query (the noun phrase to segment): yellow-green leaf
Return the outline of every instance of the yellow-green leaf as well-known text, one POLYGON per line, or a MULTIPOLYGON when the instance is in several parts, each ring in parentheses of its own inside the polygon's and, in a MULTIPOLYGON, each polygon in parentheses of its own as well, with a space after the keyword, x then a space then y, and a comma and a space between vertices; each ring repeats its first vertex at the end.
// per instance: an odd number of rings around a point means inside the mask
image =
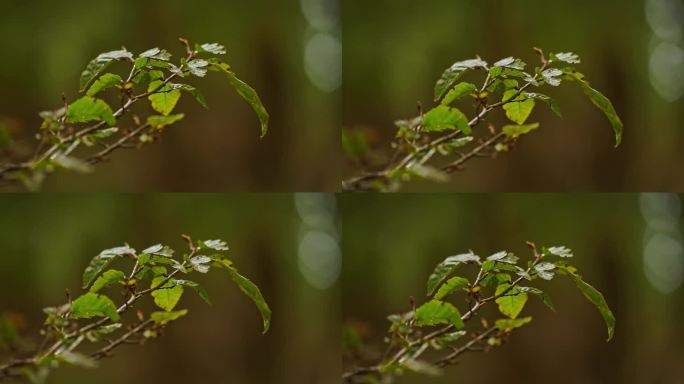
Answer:
POLYGON ((539 123, 532 123, 534 124, 514 125, 506 125, 502 128, 502 132, 509 138, 513 139, 517 138, 522 135, 526 134, 539 127, 539 123))
POLYGON ((163 287, 159 285, 167 278, 163 276, 159 276, 153 279, 151 286, 154 289, 151 294, 153 296, 155 304, 162 309, 168 312, 172 311, 180 299, 183 293, 183 288, 181 285, 177 285, 170 282, 165 283, 163 287))
POLYGON ((159 113, 167 117, 174 109, 181 96, 181 91, 177 89, 173 89, 169 84, 165 84, 160 80, 155 80, 150 83, 148 87, 148 92, 152 93, 148 97, 151 103, 152 108, 159 113))
POLYGON ((431 300, 416 309, 415 318, 415 326, 432 326, 442 324, 448 324, 452 325, 457 329, 462 329, 464 326, 460 313, 456 307, 449 303, 438 300, 431 300))
POLYGON ((122 78, 118 75, 110 73, 104 74, 91 85, 86 94, 89 96, 94 96, 101 91, 111 87, 122 82, 122 78))
POLYGON ((496 299, 500 312, 514 320, 517 317, 523 309, 528 297, 526 293, 520 292, 517 287, 509 288, 511 284, 504 283, 497 286, 495 293, 497 296, 505 292, 502 296, 496 299))
POLYGON ((512 121, 519 125, 523 125, 531 113, 535 105, 534 99, 526 99, 523 95, 519 95, 513 98, 518 92, 516 89, 509 89, 504 94, 502 100, 506 104, 502 105, 507 117, 512 121))

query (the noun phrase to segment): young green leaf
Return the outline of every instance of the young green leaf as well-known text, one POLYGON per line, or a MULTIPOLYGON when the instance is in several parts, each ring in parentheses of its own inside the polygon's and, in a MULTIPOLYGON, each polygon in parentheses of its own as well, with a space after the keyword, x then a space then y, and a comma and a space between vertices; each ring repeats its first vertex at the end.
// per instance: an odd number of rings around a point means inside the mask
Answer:
POLYGON ((562 53, 550 54, 550 60, 553 61, 560 61, 565 62, 571 64, 578 64, 581 62, 578 55, 575 54, 570 52, 566 52, 568 53, 562 53))
POLYGON ((442 324, 448 324, 452 325, 457 329, 462 329, 464 326, 460 313, 456 307, 449 303, 438 300, 432 300, 416 308, 415 319, 415 326, 432 326, 442 324))
POLYGON ((496 320, 495 325, 499 330, 509 332, 514 329, 518 328, 532 321, 532 317, 523 317, 525 318, 513 319, 500 319, 496 320))
POLYGON ((560 246, 558 247, 549 247, 546 251, 548 254, 557 256, 563 258, 569 258, 573 257, 573 254, 572 250, 564 246, 560 246))
POLYGON ((180 285, 176 285, 170 281, 161 286, 160 286, 167 278, 163 276, 158 276, 152 280, 151 288, 154 289, 151 294, 153 296, 155 304, 162 309, 168 312, 172 311, 179 301, 183 293, 183 287, 180 285))
POLYGON ((157 244, 147 248, 142 251, 142 254, 149 254, 168 258, 172 257, 175 251, 168 246, 166 246, 161 244, 157 244))
POLYGON ((525 287, 519 286, 518 289, 521 292, 527 293, 531 293, 539 297, 546 306, 553 311, 555 311, 555 308, 550 298, 546 293, 541 290, 537 288, 531 287, 525 287))
POLYGON ((506 125, 502 127, 502 131, 508 138, 513 139, 517 138, 522 135, 526 134, 538 128, 540 124, 536 123, 531 124, 515 125, 506 125))
POLYGON ((531 113, 535 105, 534 99, 527 99, 522 95, 514 96, 519 92, 513 88, 504 93, 502 100, 505 104, 503 106, 507 117, 512 121, 519 125, 523 125, 531 113))
POLYGON ((253 301, 260 313, 263 320, 263 333, 266 333, 270 327, 271 315, 271 311, 268 305, 264 299, 258 287, 245 277, 238 273, 238 270, 233 267, 227 267, 227 268, 232 280, 236 283, 243 293, 249 297, 253 301))
POLYGON ((437 292, 434 296, 434 299, 439 300, 443 299, 444 297, 453 292, 455 292, 469 285, 469 281, 465 278, 456 276, 451 278, 440 287, 437 292))
POLYGON ((541 74, 546 83, 552 86, 559 86, 561 83, 561 76, 563 75, 563 71, 560 70, 556 68, 551 68, 544 70, 541 74))
POLYGON ((224 46, 216 43, 205 43, 207 44, 202 44, 196 51, 199 53, 205 52, 217 55, 222 55, 226 54, 226 50, 224 46))
POLYGON ((148 97, 151 103, 152 108, 163 115, 168 116, 174 109, 181 96, 180 90, 175 89, 169 84, 165 84, 160 80, 155 80, 150 83, 148 87, 148 92, 151 93, 148 97))
POLYGON ((536 272, 539 277, 545 280, 551 280, 554 276, 554 272, 552 272, 556 267, 553 263, 545 262, 541 262, 543 263, 535 264, 534 268, 536 272))
POLYGON ((172 284, 186 286, 191 288, 195 290, 202 300, 211 305, 211 303, 207 291, 201 286, 197 283, 193 281, 187 280, 175 279, 171 281, 174 283, 172 284))
POLYGON ((512 287, 508 282, 497 286, 495 293, 496 296, 502 295, 495 300, 498 305, 500 312, 512 319, 515 319, 523 309, 528 297, 526 293, 522 292, 521 293, 517 287, 512 287))
POLYGON ((185 114, 176 114, 174 115, 165 116, 159 115, 149 116, 147 119, 147 123, 152 127, 157 129, 162 128, 166 126, 171 125, 183 119, 185 114))
POLYGON ((442 370, 438 367, 427 362, 411 358, 405 358, 400 361, 400 366, 412 372, 429 376, 438 376, 442 374, 442 370))
POLYGON ((585 93, 592 103, 604 113, 613 127, 615 135, 616 147, 620 145, 622 137, 623 125, 610 100, 598 91, 590 86, 588 82, 583 79, 583 75, 577 72, 570 71, 566 71, 566 78, 569 78, 579 83, 585 93))
POLYGON ((99 365, 96 360, 86 355, 68 350, 65 350, 56 355, 57 360, 73 365, 78 366, 85 368, 95 368, 99 365))
POLYGON ((539 100, 544 101, 549 107, 557 116, 562 117, 559 105, 558 106, 557 102, 548 96, 540 93, 526 92, 524 94, 524 98, 533 98, 539 100))
POLYGON ((603 318, 606 324, 608 332, 607 342, 611 340, 614 334, 616 320, 605 299, 601 293, 592 286, 585 282, 583 280, 573 269, 559 265, 558 267, 571 278, 577 287, 588 300, 596 307, 603 318))
POLYGON ((226 242, 222 240, 206 240, 200 243, 201 246, 219 251, 226 251, 230 250, 226 242))
POLYGON ((86 94, 88 96, 94 96, 98 93, 117 84, 122 83, 122 78, 118 75, 110 73, 105 73, 91 85, 86 94))
POLYGON ((151 313, 150 317, 156 324, 163 325, 175 320, 186 315, 189 311, 185 310, 173 311, 169 312, 163 311, 158 311, 151 313))
POLYGON ((473 84, 465 82, 461 82, 453 87, 447 94, 441 102, 442 105, 448 105, 464 96, 465 96, 474 92, 477 90, 476 86, 473 84))
POLYGON ((258 95, 254 89, 240 79, 230 70, 224 70, 223 72, 225 73, 230 83, 237 92, 252 108, 256 114, 260 122, 261 128, 261 137, 263 138, 266 134, 268 130, 269 119, 269 115, 267 111, 264 107, 258 95))
POLYGON ((117 122, 110 107, 105 101, 88 96, 84 96, 68 106, 67 113, 67 122, 72 123, 84 123, 94 121, 105 121, 109 126, 113 126, 117 122))
POLYGON ((87 162, 77 158, 60 154, 55 157, 52 161, 53 164, 61 168, 81 173, 89 173, 93 171, 93 167, 87 162))
POLYGON ((516 264, 519 258, 512 253, 505 251, 500 251, 486 258, 487 261, 491 261, 503 263, 508 264, 516 264))
POLYGON ((80 92, 84 91, 90 83, 93 80, 109 66, 112 61, 119 60, 132 61, 133 57, 132 53, 129 52, 124 49, 122 50, 114 51, 103 53, 98 56, 88 64, 86 68, 82 73, 80 79, 80 92))
POLYGON ((208 105, 204 96, 199 90, 192 86, 185 84, 174 83, 170 85, 172 88, 181 90, 190 93, 195 99, 203 108, 208 109, 208 105))
POLYGON ((480 260, 479 256, 472 253, 462 254, 447 257, 445 260, 438 264, 428 279, 427 284, 427 295, 430 296, 439 285, 445 279, 462 263, 478 263, 480 260))
POLYGON ((187 66, 190 73, 198 77, 204 77, 207 72, 207 67, 209 66, 209 62, 205 60, 199 59, 195 59, 188 62, 187 66))
POLYGON ((121 271, 111 269, 105 272, 95 280, 89 291, 94 293, 109 285, 114 284, 120 282, 125 278, 125 274, 121 271))
POLYGON ((444 95, 461 76, 465 72, 470 69, 481 68, 487 70, 487 63, 480 59, 472 59, 454 63, 453 65, 445 70, 440 78, 436 83, 434 93, 435 97, 435 101, 439 101, 444 95))
POLYGON ((122 257, 126 255, 136 256, 136 250, 127 246, 123 246, 104 250, 92 259, 89 265, 85 270, 83 276, 83 289, 88 288, 93 280, 117 257, 122 257))
POLYGON ((440 105, 427 112, 423 117, 422 124, 424 132, 434 132, 457 129, 466 134, 470 134, 472 131, 468 123, 467 117, 458 109, 449 107, 444 105, 440 105))
POLYGON ((107 317, 113 321, 118 321, 120 317, 115 304, 106 296, 99 294, 89 292, 72 301, 71 308, 71 318, 75 319, 99 317, 107 317))

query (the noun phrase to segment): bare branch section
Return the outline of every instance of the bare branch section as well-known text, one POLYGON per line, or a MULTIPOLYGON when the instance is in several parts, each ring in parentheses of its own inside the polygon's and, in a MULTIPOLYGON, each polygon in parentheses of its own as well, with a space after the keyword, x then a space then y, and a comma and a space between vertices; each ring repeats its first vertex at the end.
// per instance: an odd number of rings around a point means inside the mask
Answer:
POLYGON ((533 256, 524 268, 518 265, 519 258, 511 252, 501 251, 484 258, 470 252, 449 257, 437 265, 427 282, 428 301, 415 309, 415 304, 409 312, 388 316, 391 323, 386 338, 387 348, 381 360, 375 364, 351 369, 342 375, 345 383, 391 383, 397 377, 409 372, 432 375, 440 375, 443 369, 456 363, 458 358, 466 352, 485 352, 506 342, 513 331, 531 322, 532 317, 519 317, 530 294, 538 296, 544 304, 553 309, 550 299, 541 289, 527 285, 538 280, 552 280, 557 274, 570 276, 589 300, 596 305, 606 322, 610 338, 613 332, 615 320, 601 294, 582 280, 575 269, 564 260, 573 256, 572 251, 565 247, 553 247, 538 249, 534 243, 527 242, 533 256), (502 317, 491 323, 480 311, 491 303, 495 303, 502 317), (456 275, 457 270, 474 265, 476 272, 469 278, 467 274, 456 275), (461 313, 453 300, 458 296, 464 297, 466 311, 461 313))
MULTIPOLYGON (((342 188, 346 191, 397 191, 405 181, 418 178, 444 182, 449 179, 451 174, 464 168, 470 160, 480 157, 494 157, 501 153, 510 151, 519 138, 538 128, 540 124, 527 122, 537 102, 542 101, 556 114, 560 117, 560 110, 556 102, 548 96, 532 89, 544 86, 557 87, 564 81, 578 83, 592 103, 605 113, 615 132, 616 144, 620 143, 622 132, 622 123, 609 100, 590 86, 582 74, 569 65, 579 63, 579 57, 571 53, 549 54, 548 59, 540 49, 534 48, 542 60, 532 73, 525 72, 526 63, 510 56, 491 65, 479 58, 457 62, 446 70, 435 86, 435 101, 440 104, 424 113, 419 105, 420 115, 413 119, 396 121, 397 133, 392 146, 394 154, 389 162, 376 171, 366 172, 342 182, 342 188), (476 135, 474 131, 481 122, 486 121, 500 108, 511 123, 498 127, 489 122, 487 129, 476 135), (475 106, 475 116, 469 119, 462 111, 453 105, 464 99, 471 99, 475 106), (460 80, 465 73, 479 71, 486 74, 480 86, 460 80)), ((363 158, 369 147, 362 134, 344 130, 342 140, 343 148, 350 157, 363 164, 372 163, 363 158)))

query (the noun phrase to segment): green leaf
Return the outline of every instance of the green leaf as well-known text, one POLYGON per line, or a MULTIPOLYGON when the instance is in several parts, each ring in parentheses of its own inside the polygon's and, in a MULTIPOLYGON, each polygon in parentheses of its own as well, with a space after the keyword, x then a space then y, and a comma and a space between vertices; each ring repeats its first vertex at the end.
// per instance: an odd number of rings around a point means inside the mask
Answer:
POLYGON ((267 111, 264 107, 258 95, 254 89, 238 78, 236 76, 231 70, 222 70, 226 75, 230 83, 241 97, 250 105, 256 114, 260 122, 261 128, 261 137, 263 138, 266 134, 268 130, 269 119, 270 117, 267 111))
POLYGON ((105 335, 110 334, 114 332, 122 327, 122 323, 114 323, 112 324, 104 325, 96 328, 92 331, 100 335, 105 335))
POLYGON ((161 244, 157 244, 147 248, 142 251, 143 254, 150 254, 169 258, 173 256, 174 252, 175 251, 168 246, 166 246, 161 244))
POLYGON ((528 98, 533 98, 539 100, 544 101, 549 107, 557 116, 562 117, 561 112, 559 106, 555 100, 546 95, 540 93, 524 92, 524 97, 528 98))
POLYGON ((410 357, 401 359, 400 366, 412 372, 424 375, 431 376, 440 376, 442 373, 442 369, 428 362, 411 358, 410 357))
POLYGON ((510 331, 514 329, 518 328, 532 321, 532 317, 523 317, 525 318, 513 319, 500 319, 496 320, 495 325, 499 330, 504 331, 510 331))
POLYGON ((197 283, 193 281, 188 280, 174 279, 173 284, 185 286, 189 287, 195 290, 202 300, 211 305, 211 303, 207 291, 197 283))
POLYGON ((91 85, 86 94, 88 96, 94 96, 98 93, 117 84, 122 83, 122 78, 118 75, 110 73, 104 74, 97 80, 91 85))
POLYGON ((113 126, 117 122, 110 107, 105 101, 88 96, 84 96, 68 106, 67 113, 67 122, 72 123, 84 123, 94 121, 105 121, 109 126, 113 126))
POLYGON ((479 256, 472 253, 462 254, 448 257, 436 266, 436 267, 428 279, 427 284, 427 295, 430 296, 443 280, 447 278, 460 264, 467 263, 476 263, 480 260, 479 256))
POLYGON ((115 305, 107 296, 90 292, 89 292, 72 301, 71 308, 71 318, 75 319, 99 317, 107 317, 113 321, 118 321, 120 318, 115 305))
POLYGON ((504 94, 502 100, 505 104, 503 106, 507 117, 512 121, 519 125, 523 125, 531 113, 535 105, 534 99, 526 99, 523 95, 519 95, 513 98, 518 92, 516 89, 509 89, 504 94))
POLYGON ((174 89, 169 84, 165 84, 160 80, 155 80, 150 83, 148 87, 148 92, 151 93, 148 97, 151 103, 152 108, 166 117, 172 112, 181 96, 180 90, 174 89))
POLYGON ((453 277, 448 280, 442 285, 434 296, 434 299, 440 300, 449 294, 456 291, 460 290, 465 287, 469 286, 469 281, 465 278, 460 277, 456 276, 458 277, 453 277))
POLYGON ((127 246, 123 246, 104 250, 92 259, 89 265, 85 270, 83 276, 83 289, 88 288, 94 279, 112 262, 114 258, 129 255, 136 256, 136 250, 127 246))
POLYGON ((415 319, 415 326, 432 326, 442 324, 448 324, 452 325, 457 329, 462 329, 464 326, 460 313, 456 307, 449 303, 438 300, 432 300, 416 308, 415 319))
POLYGON ((547 249, 545 249, 546 253, 557 256, 563 258, 569 258, 573 257, 573 253, 572 250, 564 246, 560 246, 556 247, 550 247, 547 249))
POLYGON ((97 292, 103 288, 112 284, 117 283, 121 281, 125 278, 125 274, 120 271, 111 269, 105 272, 100 276, 98 277, 90 288, 89 292, 97 292))
POLYGON ((555 53, 550 54, 550 57, 551 61, 560 61, 572 64, 578 64, 581 62, 578 55, 575 54, 570 52, 566 52, 568 53, 555 53))
POLYGON ((82 160, 77 158, 59 154, 52 161, 53 164, 59 167, 69 170, 81 173, 89 173, 93 171, 92 165, 82 160))
POLYGON ((181 90, 190 93, 195 99, 203 108, 208 109, 208 105, 205 98, 201 92, 194 87, 186 84, 173 83, 175 84, 171 84, 172 88, 181 90))
POLYGON ((458 109, 442 105, 441 105, 434 108, 425 114, 422 121, 423 131, 428 132, 433 132, 458 129, 465 134, 470 134, 472 131, 468 123, 467 117, 458 109))
POLYGON ((171 59, 171 55, 168 51, 161 49, 157 48, 153 48, 149 50, 144 52, 139 55, 140 58, 154 59, 162 61, 168 61, 171 59))
POLYGON ((157 115, 149 116, 147 119, 147 124, 154 128, 158 129, 176 123, 184 118, 184 114, 176 114, 174 115, 165 116, 157 115))
POLYGON ((612 126, 614 130, 616 143, 615 147, 619 146, 622 138, 623 124, 621 121, 610 100, 598 91, 590 86, 588 82, 583 79, 583 75, 577 72, 566 72, 569 78, 578 82, 591 102, 605 114, 612 126))
POLYGON ((154 299, 155 304, 162 309, 168 312, 172 311, 179 301, 183 293, 183 287, 180 285, 176 285, 170 281, 160 287, 160 286, 167 278, 163 276, 157 276, 152 281, 151 288, 154 289, 151 293, 154 299))
POLYGON ((513 69, 522 71, 526 67, 526 63, 519 59, 511 57, 507 57, 507 58, 502 59, 493 64, 494 67, 500 67, 513 69))
POLYGON ((539 289, 532 287, 518 287, 519 292, 531 293, 539 297, 546 306, 553 311, 555 311, 555 308, 550 298, 546 293, 539 289))
POLYGON ((95 368, 99 365, 96 360, 86 355, 76 352, 71 351, 67 349, 55 354, 57 360, 73 365, 85 368, 95 368))
POLYGON ((455 101, 464 96, 472 93, 476 91, 477 87, 473 84, 465 82, 461 82, 453 87, 447 94, 441 102, 442 105, 448 105, 455 101))
POLYGON ((608 330, 608 336, 607 341, 611 340, 614 334, 616 320, 603 295, 597 290, 594 287, 583 281, 580 275, 574 272, 573 267, 557 266, 566 273, 573 281, 577 287, 588 300, 596 307, 603 318, 608 330))
POLYGON ((84 91, 90 83, 93 80, 101 73, 102 73, 111 62, 115 60, 121 60, 132 61, 133 57, 132 53, 125 50, 114 51, 103 53, 98 56, 88 64, 86 68, 82 73, 80 79, 80 92, 84 91))
POLYGON ((210 270, 210 266, 209 264, 212 260, 210 257, 202 255, 198 255, 193 257, 189 260, 192 267, 192 268, 198 272, 202 273, 206 273, 210 270))
POLYGON ((208 69, 209 63, 208 61, 200 59, 195 59, 188 62, 187 65, 189 71, 192 74, 199 77, 204 77, 206 74, 208 69))
POLYGON ((507 251, 500 251, 488 257, 487 256, 487 261, 491 261, 503 263, 508 264, 516 264, 519 259, 514 254, 507 251))
POLYGON ((206 52, 209 53, 213 54, 220 55, 226 54, 226 50, 224 46, 216 43, 205 43, 207 44, 203 44, 196 49, 198 53, 206 52))
POLYGON ((552 263, 547 262, 544 262, 537 264, 533 267, 537 273, 537 275, 541 278, 545 280, 551 280, 554 276, 555 275, 552 271, 557 267, 552 263))
POLYGON ((435 86, 434 92, 435 96, 435 101, 439 101, 444 95, 461 76, 465 72, 468 70, 478 68, 487 69, 487 63, 480 59, 472 59, 454 63, 453 65, 445 70, 435 86))
POLYGON ((502 132, 509 138, 513 139, 517 138, 522 135, 526 134, 538 128, 540 124, 536 123, 531 124, 517 125, 506 125, 502 128, 502 132))
POLYGON ((264 299, 258 287, 247 278, 238 273, 238 270, 233 267, 227 267, 227 268, 232 279, 238 286, 244 294, 248 296, 254 303, 262 316, 263 322, 263 333, 266 333, 270 327, 271 315, 271 311, 268 305, 264 299))
POLYGON ((189 312, 185 309, 183 310, 167 312, 158 311, 151 313, 150 318, 156 323, 160 325, 166 324, 172 321, 174 321, 181 317, 185 316, 189 312))
POLYGON ((202 242, 201 243, 201 247, 204 247, 212 249, 219 251, 226 251, 230 250, 226 242, 222 240, 206 240, 202 242))
POLYGON ((501 313, 513 319, 515 319, 523 309, 528 297, 526 293, 520 292, 518 288, 514 287, 509 290, 510 284, 505 283, 497 286, 495 293, 496 296, 500 295, 504 292, 507 292, 495 300, 501 313))
POLYGON ((541 74, 546 83, 552 86, 559 86, 561 83, 561 77, 559 77, 563 75, 563 71, 559 69, 555 68, 550 68, 541 72, 541 74))

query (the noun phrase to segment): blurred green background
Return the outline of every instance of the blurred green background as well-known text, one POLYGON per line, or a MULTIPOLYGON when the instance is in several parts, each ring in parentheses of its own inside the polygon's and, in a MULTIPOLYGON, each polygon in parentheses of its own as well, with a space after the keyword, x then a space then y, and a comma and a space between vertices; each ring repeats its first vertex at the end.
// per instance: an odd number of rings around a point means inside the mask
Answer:
MULTIPOLYGON (((322 194, 135 194, 45 194, 41 195, 0 195, 0 282, 0 313, 16 317, 23 325, 22 334, 35 341, 43 319, 42 308, 64 303, 64 288, 80 293, 81 274, 90 259, 104 249, 127 243, 138 250, 162 242, 181 252, 187 247, 179 235, 187 234, 196 239, 225 239, 231 248, 227 254, 243 274, 258 285, 274 312, 270 333, 261 336, 261 319, 254 305, 224 274, 217 271, 193 279, 206 287, 213 304, 209 307, 191 291, 185 293, 178 308, 189 308, 189 315, 170 326, 163 337, 141 346, 120 346, 112 359, 103 360, 100 368, 94 370, 66 367, 57 370, 49 383, 235 383, 294 383, 326 384, 339 382, 340 369, 339 334, 339 293, 336 283, 341 261, 336 239, 338 229, 334 196, 322 194)), ((1 347, 0 360, 5 361, 6 349, 1 347)))
POLYGON ((0 81, 3 91, 0 97, 0 124, 6 126, 19 143, 19 151, 34 148, 33 135, 41 124, 37 112, 60 107, 63 92, 72 100, 77 97, 78 78, 88 62, 100 53, 125 47, 136 54, 155 46, 169 49, 176 59, 184 51, 177 39, 182 36, 193 42, 216 42, 226 46, 228 53, 225 58, 239 76, 257 90, 271 116, 270 133, 260 141, 258 121, 249 106, 235 93, 226 80, 215 74, 194 83, 206 96, 211 110, 205 112, 191 97, 183 96, 177 109, 186 113, 184 121, 170 128, 160 142, 138 151, 120 151, 114 154, 111 162, 99 166, 96 174, 83 176, 66 173, 50 178, 44 189, 64 191, 253 191, 336 190, 339 186, 339 79, 340 75, 337 9, 321 0, 275 2, 266 0, 240 1, 198 0, 194 1, 74 0, 59 2, 45 0, 27 1, 7 0, 0 5, 0 41, 4 59, 0 61, 0 81))
POLYGON ((388 196, 364 195, 341 196, 340 211, 344 219, 342 290, 343 319, 362 335, 368 348, 360 354, 372 362, 382 354, 382 338, 389 324, 385 317, 389 314, 409 311, 411 295, 419 304, 425 302, 425 282, 435 266, 446 257, 471 250, 484 257, 501 250, 513 251, 524 261, 531 255, 524 241, 534 241, 540 246, 564 245, 574 250, 573 264, 577 266, 584 279, 602 292, 617 318, 615 338, 606 344, 606 328, 598 312, 579 292, 571 282, 561 277, 537 285, 550 295, 558 312, 551 312, 537 299, 531 297, 523 313, 533 317, 532 323, 513 334, 506 345, 486 353, 467 353, 441 377, 406 376, 397 383, 494 383, 503 380, 519 383, 680 383, 684 373, 684 328, 684 289, 682 285, 684 262, 681 196, 665 194, 399 194, 388 196))
MULTIPOLYGON (((614 191, 675 190, 684 189, 684 173, 675 171, 675 165, 684 162, 684 99, 684 3, 680 0, 543 1, 539 0, 490 1, 458 0, 379 0, 373 1, 349 0, 343 2, 343 124, 345 128, 363 130, 370 138, 372 147, 386 158, 390 155, 388 143, 395 133, 394 120, 416 116, 416 102, 421 101, 426 108, 432 105, 434 83, 446 68, 454 62, 479 56, 491 63, 506 56, 518 56, 531 65, 539 62, 531 47, 541 47, 547 52, 571 51, 580 55, 582 62, 578 67, 593 85, 612 100, 625 125, 622 147, 613 150, 613 135, 608 121, 586 98, 579 88, 571 84, 543 91, 557 100, 565 118, 559 119, 543 105, 538 105, 530 120, 541 122, 541 129, 522 139, 515 150, 494 160, 482 159, 471 161, 465 171, 455 174, 450 183, 418 182, 407 185, 405 191, 544 191, 591 190, 614 191)), ((359 167, 347 162, 342 173, 348 178, 359 172, 359 167)), ((463 105, 467 114, 472 115, 470 105, 463 105)))

